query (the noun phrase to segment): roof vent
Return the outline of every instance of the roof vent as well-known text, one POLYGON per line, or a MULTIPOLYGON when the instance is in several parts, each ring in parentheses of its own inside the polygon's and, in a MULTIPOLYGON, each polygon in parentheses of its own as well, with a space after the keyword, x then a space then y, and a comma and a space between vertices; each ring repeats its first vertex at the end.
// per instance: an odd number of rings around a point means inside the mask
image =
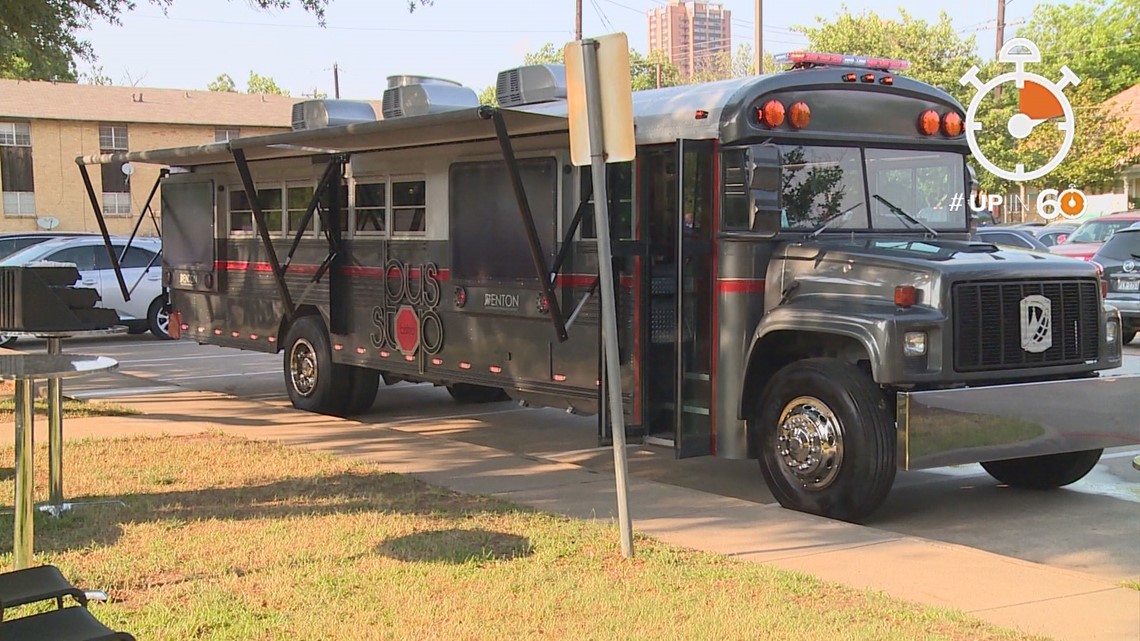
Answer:
POLYGON ((496 85, 496 97, 500 106, 509 107, 548 102, 565 99, 567 94, 565 71, 564 65, 546 64, 519 67, 499 73, 496 85))
POLYGON ((376 117, 372 105, 366 102, 347 100, 331 100, 319 99, 294 103, 292 107, 292 130, 299 130, 316 129, 346 125, 355 123, 375 121, 376 117))
POLYGON ((448 111, 478 107, 480 103, 477 95, 474 90, 451 81, 421 76, 402 75, 388 77, 389 88, 383 93, 382 112, 385 119, 424 115, 448 111))

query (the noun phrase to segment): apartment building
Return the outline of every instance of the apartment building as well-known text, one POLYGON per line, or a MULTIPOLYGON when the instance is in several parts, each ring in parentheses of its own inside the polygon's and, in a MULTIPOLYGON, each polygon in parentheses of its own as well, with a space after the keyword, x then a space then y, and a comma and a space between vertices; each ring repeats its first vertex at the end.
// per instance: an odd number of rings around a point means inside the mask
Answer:
POLYGON ((679 70, 683 78, 689 78, 712 58, 721 53, 731 53, 731 12, 720 4, 678 0, 670 0, 669 4, 648 11, 649 51, 664 51, 671 61, 679 70))
MULTIPOLYGON (((297 99, 283 96, 25 81, 0 79, 0 186, 3 192, 0 232, 33 231, 51 229, 62 231, 94 231, 98 229, 75 158, 80 155, 205 144, 237 137, 288 131, 291 125, 291 107, 297 99)), ((139 164, 126 168, 116 164, 90 167, 91 179, 112 233, 130 233, 158 175, 159 167, 139 164)), ((160 216, 160 204, 156 198, 153 207, 160 216)), ((153 233, 153 224, 140 227, 153 233)))

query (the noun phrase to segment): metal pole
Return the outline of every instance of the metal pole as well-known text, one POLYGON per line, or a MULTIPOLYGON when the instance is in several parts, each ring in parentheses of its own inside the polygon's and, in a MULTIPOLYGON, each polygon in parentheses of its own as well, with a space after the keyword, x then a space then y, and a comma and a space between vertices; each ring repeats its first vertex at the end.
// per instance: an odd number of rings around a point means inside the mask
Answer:
POLYGON ((15 459, 14 544, 14 569, 18 570, 30 567, 33 561, 34 548, 33 543, 33 517, 34 513, 33 496, 33 441, 34 437, 33 412, 33 394, 34 382, 18 378, 15 382, 15 403, 16 407, 15 428, 15 459))
POLYGON ((617 335, 616 309, 608 206, 600 82, 597 57, 597 41, 585 40, 582 47, 583 63, 593 181, 595 222, 598 251, 599 275, 601 283, 602 333, 606 382, 609 400, 622 554, 627 558, 633 557, 632 522, 628 504, 628 476, 618 340, 617 335))
POLYGON ((575 40, 582 40, 582 15, 583 5, 582 0, 576 0, 576 13, 575 40))
POLYGON ((760 76, 763 72, 763 59, 762 16, 762 0, 755 0, 755 74, 760 76))
POLYGON ((334 62, 333 70, 334 80, 334 96, 336 99, 340 99, 339 77, 339 73, 338 64, 334 62))
MULTIPOLYGON (((62 510, 64 500, 63 489, 63 477, 62 378, 48 378, 49 436, 49 504, 57 516, 62 510)), ((62 339, 58 337, 47 337, 47 354, 62 354, 62 339)))

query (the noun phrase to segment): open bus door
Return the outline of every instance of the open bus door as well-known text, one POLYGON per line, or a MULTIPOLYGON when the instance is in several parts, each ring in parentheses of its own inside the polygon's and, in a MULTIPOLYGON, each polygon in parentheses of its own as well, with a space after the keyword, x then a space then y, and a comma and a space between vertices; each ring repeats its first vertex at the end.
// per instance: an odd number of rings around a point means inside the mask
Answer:
POLYGON ((712 328, 715 159, 712 141, 681 140, 675 145, 645 150, 639 155, 640 213, 647 226, 648 256, 645 278, 649 284, 646 319, 641 330, 645 339, 644 368, 646 399, 645 419, 649 443, 672 444, 678 457, 700 456, 713 453, 712 374, 713 332, 712 328))

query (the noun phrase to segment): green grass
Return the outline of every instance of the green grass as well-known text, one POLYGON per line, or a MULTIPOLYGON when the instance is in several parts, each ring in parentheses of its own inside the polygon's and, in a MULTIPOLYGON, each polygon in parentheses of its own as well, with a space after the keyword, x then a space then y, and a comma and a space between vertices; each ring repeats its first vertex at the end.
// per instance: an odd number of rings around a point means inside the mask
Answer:
MULTIPOLYGON (((121 405, 103 402, 90 402, 64 397, 63 410, 64 417, 121 416, 127 416, 140 414, 137 410, 121 405)), ((9 398, 0 400, 0 419, 11 419, 15 412, 15 404, 13 399, 9 398)), ((34 405, 36 415, 47 416, 48 410, 46 399, 37 398, 34 405)))
MULTIPOLYGON (((639 536, 635 560, 620 557, 616 527, 537 512, 487 497, 461 495, 368 465, 269 444, 215 435, 75 442, 66 449, 67 491, 72 498, 123 498, 127 508, 104 506, 76 509, 58 520, 36 516, 37 560, 55 564, 78 586, 109 590, 113 601, 92 608, 98 618, 141 639, 444 639, 942 639, 961 640, 1033 638, 993 627, 956 612, 915 606, 877 593, 857 591, 778 569, 673 547, 639 536)), ((0 498, 13 496, 11 474, 0 476, 0 498)), ((0 541, 11 541, 11 518, 1 518, 0 541)), ((46 489, 45 466, 40 466, 36 489, 46 489)), ((12 448, 0 448, 0 460, 12 460, 12 448)), ((11 564, 6 543, 0 565, 11 564)))
POLYGON ((1140 580, 1124 580, 1121 584, 1122 587, 1134 590, 1140 591, 1140 580))

